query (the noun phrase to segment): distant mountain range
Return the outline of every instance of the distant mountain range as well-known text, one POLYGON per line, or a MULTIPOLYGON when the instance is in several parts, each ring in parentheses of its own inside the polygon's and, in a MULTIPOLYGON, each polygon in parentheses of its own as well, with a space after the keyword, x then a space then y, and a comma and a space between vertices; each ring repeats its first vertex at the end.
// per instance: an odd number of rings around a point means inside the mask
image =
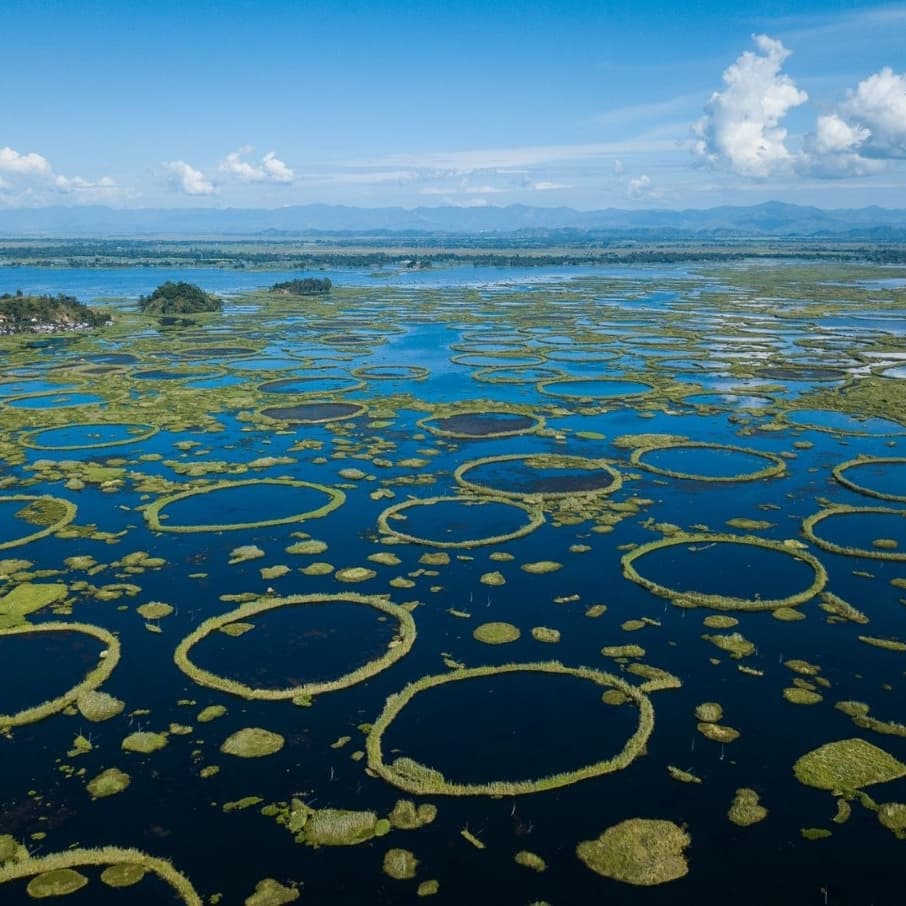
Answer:
POLYGON ((615 239, 709 239, 759 237, 906 240, 906 210, 873 207, 831 210, 774 202, 750 206, 727 206, 704 209, 670 210, 623 210, 614 208, 592 211, 519 205, 476 207, 363 208, 317 204, 266 209, 212 208, 168 209, 117 209, 101 206, 0 209, 0 237, 115 237, 132 238, 175 237, 261 237, 284 238, 327 234, 468 236, 487 235, 568 237, 575 234, 615 239))

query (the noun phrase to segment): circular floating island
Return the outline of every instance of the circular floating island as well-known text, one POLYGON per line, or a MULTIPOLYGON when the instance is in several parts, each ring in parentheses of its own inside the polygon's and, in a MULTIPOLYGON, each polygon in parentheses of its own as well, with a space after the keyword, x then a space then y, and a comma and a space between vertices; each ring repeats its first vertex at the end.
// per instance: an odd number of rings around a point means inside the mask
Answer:
POLYGON ((877 417, 863 417, 833 410, 811 409, 788 409, 781 417, 795 427, 838 434, 871 437, 900 436, 906 434, 906 425, 894 420, 877 417))
MULTIPOLYGON (((378 527, 383 532, 409 542, 433 547, 453 549, 458 548, 466 549, 474 547, 502 543, 528 535, 544 523, 544 515, 540 509, 505 497, 489 496, 478 499, 450 496, 443 496, 416 500, 411 500, 390 506, 378 516, 378 527), (468 508, 484 508, 484 515, 473 514, 478 522, 487 524, 490 519, 487 510, 495 508, 500 515, 506 510, 508 514, 515 510, 528 516, 528 521, 516 529, 485 537, 469 538, 458 540, 448 540, 425 537, 406 532, 392 526, 391 521, 406 520, 410 511, 420 508, 438 507, 446 508, 450 505, 457 509, 468 508)), ((443 524, 444 520, 436 510, 432 523, 443 524)), ((463 517, 461 512, 454 521, 462 523, 463 517)))
POLYGON ((642 397, 652 392, 655 388, 650 384, 635 380, 619 378, 582 378, 569 377, 552 380, 542 381, 537 384, 537 389, 540 393, 557 398, 571 400, 583 400, 588 399, 602 401, 616 399, 642 397))
POLYGON ((101 448, 126 445, 145 441, 160 431, 157 426, 145 423, 72 422, 64 426, 42 428, 29 431, 20 436, 19 441, 23 446, 33 449, 48 451, 59 451, 101 448), (54 443, 53 439, 58 436, 61 442, 54 443), (79 440, 79 434, 84 434, 85 440, 79 440))
POLYGON ((46 495, 1 495, 0 505, 7 503, 22 503, 26 505, 15 514, 31 524, 43 526, 37 530, 17 538, 9 539, 0 539, 0 550, 21 546, 50 535, 71 523, 75 517, 77 510, 76 505, 65 499, 46 495))
POLYGON ((335 393, 340 394, 363 389, 366 385, 364 381, 340 375, 305 375, 268 381, 259 385, 258 390, 263 393, 278 394, 320 395, 335 393))
POLYGON ((118 639, 106 629, 91 624, 62 622, 49 622, 37 624, 24 624, 0 630, 0 637, 20 636, 35 633, 68 632, 91 636, 104 644, 106 649, 97 666, 90 671, 82 681, 60 695, 35 706, 23 709, 13 714, 0 714, 0 728, 21 726, 37 722, 60 712, 76 702, 84 694, 96 689, 110 677, 120 658, 121 648, 118 639))
POLYGON ((259 528, 295 523, 325 516, 343 504, 346 495, 338 489, 310 482, 276 478, 272 479, 252 479, 237 481, 223 481, 204 487, 177 493, 160 498, 147 506, 144 511, 144 517, 150 528, 155 531, 184 533, 229 531, 259 528), (327 496, 328 500, 323 505, 289 515, 245 523, 207 524, 173 524, 161 521, 166 518, 162 512, 169 506, 178 502, 207 495, 225 494, 255 487, 270 487, 285 488, 289 493, 294 489, 313 491, 327 496))
MULTIPOLYGON (((670 537, 642 545, 623 555, 621 561, 624 577, 678 606, 686 608, 702 607, 727 611, 768 611, 796 606, 810 600, 823 589, 827 581, 827 573, 820 561, 809 552, 780 542, 757 537, 702 533, 670 537), (636 570, 636 562, 652 553, 684 548, 691 554, 706 551, 712 552, 711 559, 727 567, 731 559, 718 549, 724 545, 745 546, 761 551, 773 552, 807 566, 812 572, 812 583, 806 588, 782 597, 764 598, 757 594, 750 597, 733 596, 692 589, 671 587, 643 576, 636 570)), ((757 572, 762 576, 774 576, 778 570, 765 566, 757 572)), ((696 568, 696 578, 700 578, 701 568, 696 568)))
MULTIPOLYGON (((802 526, 803 535, 824 550, 843 555, 899 562, 906 562, 906 510, 884 507, 854 507, 839 505, 825 508, 805 519, 802 526), (817 524, 837 522, 839 532, 841 523, 859 521, 860 517, 868 517, 871 521, 872 547, 858 547, 819 536, 815 531, 817 524)), ((864 535, 864 527, 860 534, 864 535)))
POLYGON ((544 426, 544 417, 508 410, 454 411, 447 415, 436 415, 418 420, 416 425, 438 436, 463 439, 500 438, 535 433, 544 426))
POLYGON ((906 457, 868 457, 849 460, 834 467, 833 474, 836 480, 848 488, 864 495, 897 502, 906 502, 906 493, 897 493, 906 488, 906 457), (872 470, 876 473, 873 477, 875 482, 881 482, 881 487, 872 487, 854 480, 852 474, 860 470, 867 471, 872 470))
POLYGON ((540 495, 550 498, 562 498, 580 496, 594 496, 612 493, 622 487, 622 476, 604 460, 557 454, 510 454, 472 460, 460 465, 454 472, 454 479, 465 488, 481 493, 516 499, 531 495, 540 495), (498 478, 491 477, 483 481, 474 475, 469 479, 466 474, 479 472, 482 468, 502 466, 502 476, 498 478), (510 464, 518 468, 509 468, 510 464))
POLYGON ((654 709, 648 696, 637 687, 614 675, 583 667, 571 668, 556 662, 515 664, 459 669, 444 675, 425 676, 388 698, 383 710, 374 723, 366 741, 369 769, 396 787, 417 795, 486 796, 516 796, 560 788, 588 779, 624 769, 643 751, 654 725, 654 709), (638 726, 618 753, 612 757, 576 769, 531 780, 516 781, 500 780, 483 783, 458 783, 448 780, 438 771, 406 757, 397 758, 390 764, 385 763, 382 748, 383 737, 393 722, 418 694, 446 684, 514 673, 535 673, 565 675, 587 680, 611 690, 617 690, 639 709, 638 726))
POLYGON ((703 442, 685 441, 670 441, 634 449, 629 460, 632 464, 651 472, 673 478, 715 482, 738 482, 751 481, 782 475, 786 470, 786 463, 781 457, 775 454, 737 446, 703 442), (728 457, 747 458, 751 461, 767 461, 768 465, 755 470, 723 474, 718 470, 706 472, 692 472, 644 461, 647 455, 678 452, 681 465, 683 459, 696 459, 695 465, 712 465, 724 468, 728 457))
POLYGON ((266 418, 278 421, 300 424, 322 424, 350 419, 362 415, 368 410, 364 404, 326 400, 312 400, 288 406, 262 408, 259 413, 266 418))
POLYGON ((420 381, 426 379, 430 374, 429 369, 423 366, 407 365, 374 365, 372 366, 363 366, 352 369, 351 374, 355 377, 367 380, 407 380, 420 381))
POLYGON ((362 682, 390 667, 410 651, 416 636, 416 626, 411 614, 408 610, 379 596, 367 596, 350 593, 296 595, 283 598, 266 598, 243 605, 233 611, 207 619, 180 642, 174 654, 174 661, 180 670, 200 685, 216 689, 251 700, 279 701, 314 696, 347 688, 362 682), (214 632, 235 623, 240 623, 258 615, 286 607, 331 605, 354 604, 372 608, 395 619, 399 626, 385 653, 352 671, 332 680, 304 683, 280 689, 254 687, 204 669, 196 665, 190 658, 192 648, 214 632))

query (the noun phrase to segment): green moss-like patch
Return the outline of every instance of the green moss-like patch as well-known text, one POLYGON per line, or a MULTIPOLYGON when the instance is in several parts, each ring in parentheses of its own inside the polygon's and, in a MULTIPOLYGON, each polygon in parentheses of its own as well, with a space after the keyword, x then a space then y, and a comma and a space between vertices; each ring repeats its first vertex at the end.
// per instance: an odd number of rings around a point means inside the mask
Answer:
POLYGON ((538 855, 529 851, 521 850, 514 855, 514 860, 517 864, 539 873, 545 871, 547 867, 546 862, 538 855))
POLYGON ((413 878, 416 873, 418 862, 413 853, 405 849, 393 848, 385 854, 383 862, 383 872, 390 877, 397 880, 404 880, 413 878))
POLYGON ((698 721, 712 723, 717 723, 723 718, 723 709, 720 704, 713 702, 706 702, 699 705, 695 708, 695 716, 698 721))
POLYGON ((522 564, 521 569, 529 574, 538 575, 557 571, 562 568, 563 564, 553 561, 544 560, 522 564))
POLYGON ((536 641, 546 643, 559 643, 561 635, 559 630, 546 627, 533 627, 531 631, 532 636, 536 641))
POLYGON ((793 768, 797 780, 805 785, 828 790, 841 794, 851 793, 869 785, 887 782, 906 775, 906 766, 885 751, 861 739, 852 738, 825 744, 805 754, 798 759, 793 768))
POLYGON ((819 703, 824 700, 822 695, 814 691, 797 687, 788 687, 783 690, 783 696, 785 700, 793 704, 806 705, 810 705, 819 703))
POLYGON ((478 625, 473 632, 473 636, 476 640, 487 644, 494 645, 510 643, 519 639, 521 634, 520 630, 512 624, 504 622, 492 622, 478 625))
POLYGON ((598 874, 626 883, 642 886, 651 886, 665 883, 685 876, 689 872, 684 850, 691 844, 691 838, 685 830, 670 821, 635 818, 606 829, 596 840, 579 843, 576 851, 579 858, 587 867, 598 874))
POLYGON ((27 886, 27 892, 30 897, 37 899, 69 895, 87 886, 88 880, 85 876, 71 868, 61 868, 41 873, 32 878, 27 886))
POLYGON ((514 796, 554 789, 625 768, 642 752, 654 726, 654 711, 648 696, 637 687, 616 676, 587 668, 570 668, 556 662, 545 662, 458 669, 449 674, 423 677, 387 699, 383 710, 372 726, 366 742, 369 769, 393 785, 417 795, 492 796, 514 796), (403 709, 421 692, 448 683, 518 672, 532 672, 570 675, 621 691, 639 710, 639 725, 620 752, 611 758, 570 771, 526 781, 492 781, 488 783, 462 784, 449 781, 438 771, 406 757, 399 757, 391 764, 385 764, 381 744, 384 733, 403 709))
POLYGON ((174 660, 178 667, 198 684, 250 699, 277 701, 316 695, 343 689, 361 682, 382 671, 406 655, 411 648, 416 636, 415 622, 408 610, 381 597, 343 593, 331 595, 300 595, 283 598, 266 598, 245 604, 233 611, 207 619, 180 642, 174 654, 174 660), (190 650, 205 637, 229 624, 283 607, 329 605, 333 603, 352 604, 370 607, 397 620, 399 628, 384 654, 354 670, 333 680, 305 683, 281 689, 257 688, 213 673, 197 666, 190 658, 190 650))
POLYGON ((147 731, 138 731, 127 736, 121 743, 121 748, 126 751, 134 752, 144 754, 149 754, 164 748, 167 744, 168 740, 165 734, 147 731))
POLYGON ((264 757, 274 754, 282 749, 285 741, 282 735, 260 728, 244 728, 234 733, 225 740, 219 748, 222 753, 242 758, 255 758, 264 757))
POLYGON ((834 466, 833 475, 836 480, 848 488, 864 495, 902 503, 906 501, 906 494, 899 494, 879 491, 855 482, 847 473, 851 470, 860 466, 869 465, 906 465, 906 458, 900 457, 859 457, 834 466))
POLYGON ((704 736, 710 740, 724 744, 730 743, 738 739, 741 735, 739 731, 731 727, 710 722, 698 722, 697 727, 698 731, 704 736))
POLYGON ((735 797, 728 812, 728 817, 731 822, 742 827, 746 827, 764 820, 768 814, 768 810, 759 803, 759 797, 756 791, 749 788, 741 788, 736 791, 735 797))
POLYGON ((100 880, 109 887, 116 888, 124 888, 133 886, 141 881, 149 871, 141 864, 124 862, 109 866, 101 873, 100 880))
POLYGON ((273 879, 267 878, 257 883, 255 890, 251 895, 244 900, 245 906, 284 906, 289 903, 294 902, 300 898, 300 893, 298 889, 284 885, 273 879))
POLYGON ((103 798, 121 793, 129 786, 131 779, 129 775, 116 768, 109 768, 97 776, 87 784, 86 789, 93 798, 103 798))

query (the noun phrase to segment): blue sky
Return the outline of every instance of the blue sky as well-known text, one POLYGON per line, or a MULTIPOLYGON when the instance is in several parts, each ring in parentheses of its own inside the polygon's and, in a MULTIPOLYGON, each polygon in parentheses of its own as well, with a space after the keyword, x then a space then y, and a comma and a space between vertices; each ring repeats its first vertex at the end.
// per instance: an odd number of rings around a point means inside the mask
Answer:
POLYGON ((103 203, 129 207, 274 206, 315 202, 369 206, 528 204, 578 207, 702 207, 777 199, 825 207, 906 206, 906 4, 827 2, 733 4, 725 0, 604 2, 287 2, 4 0, 0 16, 4 39, 3 102, 0 112, 0 206, 103 203))

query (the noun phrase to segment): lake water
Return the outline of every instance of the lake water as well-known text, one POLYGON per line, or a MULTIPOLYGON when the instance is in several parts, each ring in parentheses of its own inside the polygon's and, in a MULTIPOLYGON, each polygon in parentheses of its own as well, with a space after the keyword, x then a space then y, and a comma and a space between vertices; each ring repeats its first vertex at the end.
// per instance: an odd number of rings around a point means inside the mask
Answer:
MULTIPOLYGON (((906 540, 903 511, 906 423, 900 374, 883 368, 902 360, 902 286, 888 271, 849 281, 842 266, 774 267, 440 269, 379 276, 363 271, 327 271, 336 288, 328 297, 276 298, 252 291, 298 273, 199 270, 0 268, 0 291, 60 292, 112 302, 118 322, 94 335, 4 339, 0 410, 4 484, 0 496, 0 597, 23 585, 66 585, 57 602, 26 615, 31 624, 71 621, 103 627, 120 638, 122 658, 99 688, 126 703, 122 714, 94 724, 72 707, 0 734, 0 828, 40 856, 78 846, 129 846, 172 861, 207 901, 241 905, 263 878, 302 885, 300 903, 420 903, 419 883, 438 881, 437 903, 511 904, 900 903, 903 842, 856 798, 848 822, 835 824, 836 797, 795 779, 796 759, 827 743, 859 737, 906 763, 906 594, 906 540), (643 751, 622 769, 527 795, 414 795, 378 775, 365 753, 367 735, 389 698, 423 676, 456 676, 459 668, 552 662, 604 672, 640 688, 656 667, 677 679, 648 692, 656 722, 643 751), (630 818, 663 819, 687 827, 689 874, 663 886, 636 887, 594 874, 576 856, 577 845, 630 818), (264 808, 296 798, 311 806, 388 815, 400 798, 437 806, 434 822, 347 846, 306 846, 264 808), (337 679, 390 652, 389 667, 309 699, 251 700, 186 674, 173 660, 178 644, 205 620, 234 612, 230 634, 214 628, 189 653, 201 671, 271 693, 337 679), (135 315, 133 300, 166 279, 186 279, 230 298, 223 314, 178 328, 135 315), (281 734, 283 747, 267 757, 242 759, 219 751, 227 736, 250 726, 281 734), (754 789, 770 814, 751 828, 730 823, 726 813, 740 788, 754 789), (724 743, 705 738, 694 712, 715 701, 739 739, 724 743), (85 784, 114 766, 132 778, 123 793, 93 800, 85 784), (419 861, 414 879, 394 880, 381 871, 390 848, 409 849, 419 861), (167 734, 165 747, 148 755, 124 751, 120 743, 135 730, 167 734), (401 612, 376 608, 374 600, 405 606, 418 632, 410 650, 399 653, 401 612), (860 456, 869 458, 846 475, 889 499, 867 496, 833 479, 833 467, 860 456), (835 703, 862 701, 887 730, 857 726, 835 703), (486 623, 511 623, 519 637, 493 646, 472 635, 486 623), (311 597, 251 615, 241 605, 290 596, 311 597), (538 854, 548 866, 538 873, 513 861, 520 850, 538 854), (826 516, 806 535, 803 521, 828 506, 857 508, 826 516), (818 692, 814 705, 788 702, 784 689, 818 692), (170 615, 148 617, 137 609, 155 601, 173 606, 170 615), (667 766, 694 773, 701 783, 677 782, 667 766), (208 723, 198 715, 213 704, 226 712, 208 723), (752 646, 731 657, 732 633, 752 646), (795 344, 821 333, 826 349, 795 344), (771 478, 750 476, 779 462, 771 478), (80 734, 92 750, 74 752, 80 734), (807 840, 803 828, 830 832, 807 840)), ((460 784, 532 780, 613 758, 639 726, 638 706, 601 701, 608 684, 530 669, 442 683, 415 694, 382 736, 383 762, 409 757, 460 784)), ((63 694, 98 663, 104 644, 80 632, 4 632, 19 591, 0 605, 0 712, 7 716, 63 694)), ((91 883, 68 898, 70 904, 169 903, 167 887, 150 877, 120 893, 83 868, 91 883)), ((906 803, 905 776, 866 788, 875 803, 906 803)), ((0 886, 3 906, 30 902, 23 880, 0 886)))

